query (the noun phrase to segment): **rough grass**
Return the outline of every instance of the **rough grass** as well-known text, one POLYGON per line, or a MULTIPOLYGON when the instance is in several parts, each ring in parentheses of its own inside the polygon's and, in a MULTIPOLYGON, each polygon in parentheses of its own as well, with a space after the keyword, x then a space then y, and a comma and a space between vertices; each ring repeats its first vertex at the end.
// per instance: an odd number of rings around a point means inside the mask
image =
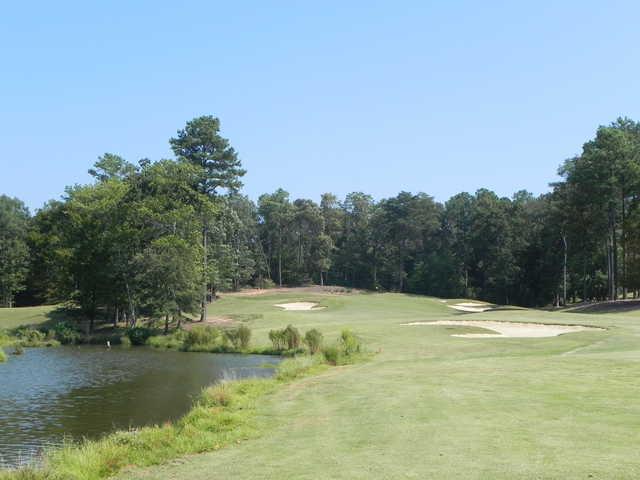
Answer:
POLYGON ((378 352, 369 362, 336 368, 289 383, 261 400, 256 415, 264 435, 219 451, 188 457, 177 463, 122 472, 120 479, 194 479, 226 478, 349 479, 390 478, 537 479, 640 478, 637 446, 640 442, 640 404, 636 385, 640 366, 640 314, 589 315, 528 310, 507 310, 465 315, 476 320, 581 324, 607 327, 606 331, 584 332, 539 339, 505 338, 477 339, 451 337, 452 333, 473 331, 464 327, 401 326, 406 322, 450 319, 461 315, 435 299, 393 294, 372 294, 325 296, 321 301, 329 308, 311 312, 281 312, 272 304, 309 299, 310 295, 280 294, 249 297, 223 298, 209 307, 214 315, 262 313, 263 318, 250 322, 256 344, 267 344, 269 330, 292 324, 302 331, 316 327, 331 342, 347 327, 359 335, 370 350, 378 352))

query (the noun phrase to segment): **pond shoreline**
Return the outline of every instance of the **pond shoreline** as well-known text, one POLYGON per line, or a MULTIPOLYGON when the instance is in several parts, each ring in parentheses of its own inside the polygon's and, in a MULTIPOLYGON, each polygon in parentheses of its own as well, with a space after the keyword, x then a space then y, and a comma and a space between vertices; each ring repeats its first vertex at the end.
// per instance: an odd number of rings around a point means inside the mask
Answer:
POLYGON ((0 470, 0 480, 34 479, 47 478, 52 475, 70 479, 93 478, 105 478, 127 468, 161 464, 179 456, 216 450, 263 434, 255 421, 258 401, 273 392, 279 387, 302 377, 320 373, 329 367, 322 355, 287 358, 279 364, 273 377, 266 379, 245 379, 219 383, 206 388, 187 413, 177 421, 126 431, 117 431, 97 440, 86 440, 79 443, 70 443, 46 453, 41 467, 29 467, 18 470, 0 470))

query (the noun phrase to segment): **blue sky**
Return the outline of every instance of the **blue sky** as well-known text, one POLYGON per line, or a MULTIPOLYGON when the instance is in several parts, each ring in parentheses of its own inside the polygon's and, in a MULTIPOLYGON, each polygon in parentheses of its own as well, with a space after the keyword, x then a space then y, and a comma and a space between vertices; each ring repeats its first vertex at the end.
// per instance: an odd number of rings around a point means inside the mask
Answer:
POLYGON ((238 151, 247 170, 244 192, 253 198, 282 186, 294 197, 317 198, 328 190, 342 196, 351 191, 364 191, 380 199, 402 191, 424 191, 442 202, 455 193, 486 187, 506 196, 521 188, 542 194, 563 160, 577 153, 598 127, 624 115, 640 120, 640 29, 640 2, 496 2, 428 1, 349 2, 183 1, 35 2, 26 0, 4 4, 0 24, 0 193, 17 196, 34 209, 63 192, 65 185, 90 181, 86 171, 102 152, 115 152, 134 162, 143 157, 155 159, 171 156, 167 140, 190 118, 211 113, 221 118, 223 131, 238 151))

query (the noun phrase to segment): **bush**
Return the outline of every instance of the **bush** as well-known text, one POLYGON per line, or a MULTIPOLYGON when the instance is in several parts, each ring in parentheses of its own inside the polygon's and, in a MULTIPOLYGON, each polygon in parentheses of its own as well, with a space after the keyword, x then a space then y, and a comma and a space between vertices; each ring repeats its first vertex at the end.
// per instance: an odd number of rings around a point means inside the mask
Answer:
POLYGON ((155 348, 179 349, 183 347, 185 338, 186 336, 186 332, 182 330, 175 330, 172 334, 168 335, 159 335, 150 337, 147 341, 147 344, 155 348))
POLYGON ((305 335, 304 340, 309 349, 309 351, 312 355, 318 353, 322 347, 323 337, 322 333, 315 329, 313 329, 306 332, 305 335))
POLYGON ((284 350, 286 343, 284 338, 284 334, 282 330, 270 330, 268 336, 273 345, 273 349, 276 351, 284 350))
POLYGON ((334 344, 330 346, 326 346, 323 350, 323 354, 327 363, 331 365, 337 365, 342 363, 342 355, 340 350, 334 344))
POLYGON ((357 337, 352 331, 348 329, 343 329, 339 339, 339 343, 345 355, 348 356, 358 353, 360 353, 361 346, 360 341, 357 337))
POLYGON ((27 327, 19 327, 15 332, 15 336, 17 337, 20 344, 25 347, 34 346, 38 346, 45 342, 45 335, 43 332, 27 327))
POLYGON ((322 351, 327 363, 334 365, 343 365, 353 362, 361 352, 362 349, 360 340, 358 338, 351 330, 346 329, 342 331, 340 336, 336 345, 326 346, 322 351))
POLYGON ((294 327, 290 323, 284 330, 284 337, 288 350, 294 350, 300 348, 301 343, 302 341, 302 337, 298 329, 294 327))
POLYGON ((298 329, 289 324, 284 330, 271 330, 269 333, 269 338, 273 345, 274 351, 281 351, 285 350, 294 351, 300 349, 302 341, 302 337, 298 329))
POLYGON ((72 325, 65 321, 61 321, 56 324, 53 329, 48 332, 49 333, 53 332, 54 338, 62 344, 74 344, 79 342, 81 337, 80 333, 75 329, 72 325))
POLYGON ((251 330, 243 325, 237 328, 226 330, 225 335, 226 339, 233 345, 234 349, 239 350, 246 350, 249 346, 251 335, 251 330))
POLYGON ((125 335, 124 335, 119 338, 119 344, 124 347, 131 347, 132 343, 129 337, 125 335))
POLYGON ((222 333, 219 328, 208 326, 196 326, 187 332, 183 344, 183 348, 186 350, 209 350, 214 349, 219 346, 222 340, 222 333))
POLYGON ((126 330, 126 335, 129 339, 132 345, 145 345, 146 342, 153 333, 151 329, 144 327, 133 327, 126 330))

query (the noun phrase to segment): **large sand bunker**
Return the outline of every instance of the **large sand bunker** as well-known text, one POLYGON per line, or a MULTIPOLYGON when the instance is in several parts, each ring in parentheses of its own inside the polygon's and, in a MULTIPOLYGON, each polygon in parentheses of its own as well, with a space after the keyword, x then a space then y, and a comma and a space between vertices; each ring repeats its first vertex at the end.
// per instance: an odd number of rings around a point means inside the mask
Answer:
POLYGON ((474 313, 479 313, 493 309, 490 304, 475 302, 463 302, 451 305, 446 305, 450 308, 460 311, 474 313))
POLYGON ((278 304, 274 305, 288 311, 300 311, 319 310, 325 308, 325 307, 320 306, 316 303, 312 302, 295 302, 291 303, 278 304))
POLYGON ((467 321, 443 320, 442 321, 424 322, 413 322, 402 325, 431 325, 460 326, 475 327, 493 331, 497 333, 482 333, 454 334, 451 336, 471 338, 498 338, 502 337, 525 338, 530 338, 551 337, 569 333, 590 330, 605 330, 601 328, 576 325, 567 325, 507 322, 489 321, 467 321))

